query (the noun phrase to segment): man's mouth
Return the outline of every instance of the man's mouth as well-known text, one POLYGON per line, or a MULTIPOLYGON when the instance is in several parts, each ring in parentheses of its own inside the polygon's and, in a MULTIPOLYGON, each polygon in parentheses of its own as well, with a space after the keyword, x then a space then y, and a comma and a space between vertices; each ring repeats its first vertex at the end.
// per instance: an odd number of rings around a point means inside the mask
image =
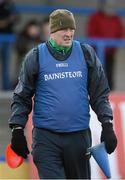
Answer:
POLYGON ((71 41, 71 39, 64 39, 64 41, 71 41))

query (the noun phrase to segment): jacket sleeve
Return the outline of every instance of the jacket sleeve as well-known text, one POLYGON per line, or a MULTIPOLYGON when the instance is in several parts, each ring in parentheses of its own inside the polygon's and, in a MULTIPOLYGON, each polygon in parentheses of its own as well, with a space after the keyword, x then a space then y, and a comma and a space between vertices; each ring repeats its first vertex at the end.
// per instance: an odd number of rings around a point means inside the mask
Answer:
POLYGON ((90 46, 86 44, 82 44, 81 46, 87 63, 88 69, 88 88, 90 103, 91 107, 96 114, 100 122, 103 123, 109 120, 112 120, 113 118, 112 110, 109 102, 108 98, 110 91, 107 79, 104 72, 103 68, 100 61, 97 56, 93 48, 90 46))
POLYGON ((28 119, 28 116, 32 109, 32 98, 34 94, 35 90, 35 84, 38 73, 38 49, 36 48, 34 48, 26 55, 23 62, 18 80, 18 83, 14 91, 11 106, 11 115, 9 121, 9 126, 12 127, 15 125, 21 125, 19 126, 25 127, 26 123, 28 119))

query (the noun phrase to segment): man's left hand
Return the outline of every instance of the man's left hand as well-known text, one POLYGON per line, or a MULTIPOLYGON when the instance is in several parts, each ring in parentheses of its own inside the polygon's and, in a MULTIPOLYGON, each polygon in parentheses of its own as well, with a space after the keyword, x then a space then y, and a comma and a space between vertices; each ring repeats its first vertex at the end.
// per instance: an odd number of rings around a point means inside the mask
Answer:
POLYGON ((117 146, 117 138, 113 129, 113 124, 109 122, 105 123, 103 123, 102 126, 101 141, 102 143, 104 140, 105 144, 106 150, 108 154, 111 154, 113 151, 114 153, 114 151, 117 146))

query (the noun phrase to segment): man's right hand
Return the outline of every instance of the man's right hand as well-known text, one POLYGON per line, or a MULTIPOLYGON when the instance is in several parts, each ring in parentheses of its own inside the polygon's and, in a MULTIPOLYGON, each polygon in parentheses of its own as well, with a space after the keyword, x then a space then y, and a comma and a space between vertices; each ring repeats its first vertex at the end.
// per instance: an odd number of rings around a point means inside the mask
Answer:
POLYGON ((21 156, 26 159, 28 154, 29 154, 29 151, 27 145, 26 137, 24 136, 24 132, 23 128, 19 127, 20 128, 16 128, 12 130, 12 136, 11 143, 11 147, 17 155, 21 156))

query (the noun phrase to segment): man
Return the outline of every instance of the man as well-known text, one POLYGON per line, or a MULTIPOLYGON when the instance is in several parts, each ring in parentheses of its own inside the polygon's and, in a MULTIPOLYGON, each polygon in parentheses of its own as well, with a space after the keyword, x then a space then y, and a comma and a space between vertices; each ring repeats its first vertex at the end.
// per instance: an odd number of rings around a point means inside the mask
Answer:
POLYGON ((18 80, 18 76, 20 69, 21 63, 22 65, 22 60, 26 53, 31 49, 37 45, 41 42, 40 39, 41 39, 40 36, 40 31, 39 22, 35 19, 31 19, 30 21, 26 22, 26 23, 19 34, 17 36, 16 42, 15 44, 17 55, 16 63, 15 68, 16 66, 15 75, 15 79, 13 83, 13 85, 16 85, 18 80))
POLYGON ((90 46, 82 44, 76 41, 73 41, 74 33, 76 26, 74 16, 70 11, 63 9, 58 9, 51 13, 49 22, 50 28, 50 37, 46 43, 42 43, 38 47, 33 49, 26 55, 21 71, 18 84, 14 92, 12 106, 12 113, 9 124, 12 129, 12 134, 11 147, 17 154, 26 158, 29 152, 24 134, 24 128, 28 119, 28 115, 32 109, 32 98, 34 95, 33 120, 33 143, 32 147, 33 149, 32 153, 34 162, 38 170, 39 175, 41 179, 62 179, 66 178, 71 179, 91 179, 89 160, 89 156, 86 155, 87 148, 91 146, 91 136, 89 126, 90 115, 89 112, 89 103, 97 115, 99 120, 102 124, 102 128, 101 141, 105 142, 107 152, 110 154, 115 150, 117 144, 117 140, 113 129, 112 118, 112 111, 108 99, 109 88, 101 65, 94 51, 90 46))

